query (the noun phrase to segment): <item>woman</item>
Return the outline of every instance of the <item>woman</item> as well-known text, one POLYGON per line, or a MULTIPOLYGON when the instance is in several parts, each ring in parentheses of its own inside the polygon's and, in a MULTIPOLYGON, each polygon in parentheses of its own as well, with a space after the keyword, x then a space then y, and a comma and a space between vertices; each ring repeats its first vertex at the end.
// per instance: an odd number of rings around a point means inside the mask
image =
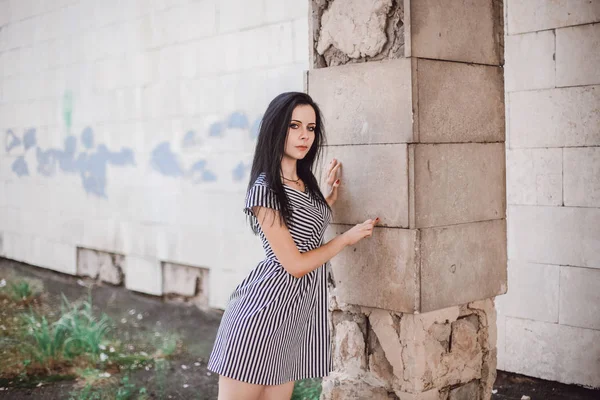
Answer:
POLYGON ((321 115, 318 107, 306 93, 289 92, 279 95, 270 103, 261 123, 244 210, 250 219, 252 230, 261 237, 266 256, 235 289, 229 300, 208 365, 209 369, 219 374, 219 400, 243 400, 290 399, 295 380, 326 376, 331 368, 330 342, 327 319, 327 262, 345 247, 371 235, 378 218, 359 224, 325 244, 322 239, 331 218, 331 207, 337 198, 340 179, 336 178, 342 164, 335 159, 330 162, 327 172, 327 197, 323 195, 312 172, 313 166, 325 141, 321 115))

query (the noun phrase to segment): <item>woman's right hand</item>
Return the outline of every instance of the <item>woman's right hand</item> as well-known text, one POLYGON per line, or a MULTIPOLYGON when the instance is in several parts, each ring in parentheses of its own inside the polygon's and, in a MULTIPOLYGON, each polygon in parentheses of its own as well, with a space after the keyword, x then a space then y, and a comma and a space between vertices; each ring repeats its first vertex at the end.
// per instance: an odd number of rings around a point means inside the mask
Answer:
POLYGON ((344 233, 343 236, 345 237, 347 245, 353 245, 362 239, 366 237, 371 237, 374 226, 379 222, 379 218, 374 219, 376 220, 369 219, 362 223, 356 225, 344 233))

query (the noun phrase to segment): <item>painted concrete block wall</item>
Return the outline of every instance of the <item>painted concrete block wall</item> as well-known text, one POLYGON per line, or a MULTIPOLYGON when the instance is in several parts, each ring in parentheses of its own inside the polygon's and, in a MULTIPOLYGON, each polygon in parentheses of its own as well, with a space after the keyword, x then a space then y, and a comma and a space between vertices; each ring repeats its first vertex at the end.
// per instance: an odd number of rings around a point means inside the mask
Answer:
POLYGON ((508 223, 508 294, 497 297, 499 339, 498 344, 498 368, 551 380, 600 387, 600 74, 597 66, 600 60, 600 1, 506 0, 505 68, 507 138, 506 143, 508 223))
POLYGON ((68 0, 39 2, 0 0, 0 133, 4 139, 0 154, 0 255, 70 274, 77 273, 77 246, 125 255, 125 285, 130 289, 153 294, 163 294, 164 286, 161 262, 172 262, 209 269, 209 305, 222 308, 234 287, 262 255, 261 245, 246 226, 242 208, 258 123, 269 101, 282 91, 303 90, 303 71, 308 69, 308 3, 289 0, 177 0, 150 2, 141 0, 119 1, 68 0))

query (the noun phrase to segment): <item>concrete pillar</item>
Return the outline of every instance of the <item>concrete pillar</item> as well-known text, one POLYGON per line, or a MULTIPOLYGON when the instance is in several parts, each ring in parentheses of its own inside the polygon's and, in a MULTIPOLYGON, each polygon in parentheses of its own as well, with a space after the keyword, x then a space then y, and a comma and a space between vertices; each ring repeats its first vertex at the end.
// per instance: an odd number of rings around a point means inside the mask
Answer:
POLYGON ((323 383, 322 399, 489 399, 496 374, 496 317, 493 297, 506 292, 506 252, 503 59, 502 1, 426 0, 311 0, 311 70, 307 72, 306 89, 323 109, 328 138, 325 161, 335 156, 343 162, 342 184, 330 234, 341 233, 354 224, 379 215, 382 221, 372 238, 347 249, 331 261, 330 302, 334 371, 323 383))

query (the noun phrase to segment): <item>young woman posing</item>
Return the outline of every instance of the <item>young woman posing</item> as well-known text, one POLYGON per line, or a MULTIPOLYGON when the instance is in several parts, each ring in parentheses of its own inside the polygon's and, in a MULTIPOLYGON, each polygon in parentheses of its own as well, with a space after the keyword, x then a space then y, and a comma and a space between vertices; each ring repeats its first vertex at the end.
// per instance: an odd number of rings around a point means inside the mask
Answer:
POLYGON ((252 229, 261 238, 266 256, 236 288, 230 296, 207 367, 219 375, 219 400, 275 400, 290 399, 296 380, 327 376, 331 369, 330 339, 327 318, 327 262, 344 248, 370 236, 378 219, 365 221, 324 244, 323 237, 331 218, 331 207, 337 198, 340 181, 337 177, 341 163, 334 159, 330 162, 327 172, 327 197, 322 194, 312 170, 325 140, 320 109, 306 93, 291 92, 279 95, 270 103, 262 120, 254 157, 244 211, 249 217, 252 229))

